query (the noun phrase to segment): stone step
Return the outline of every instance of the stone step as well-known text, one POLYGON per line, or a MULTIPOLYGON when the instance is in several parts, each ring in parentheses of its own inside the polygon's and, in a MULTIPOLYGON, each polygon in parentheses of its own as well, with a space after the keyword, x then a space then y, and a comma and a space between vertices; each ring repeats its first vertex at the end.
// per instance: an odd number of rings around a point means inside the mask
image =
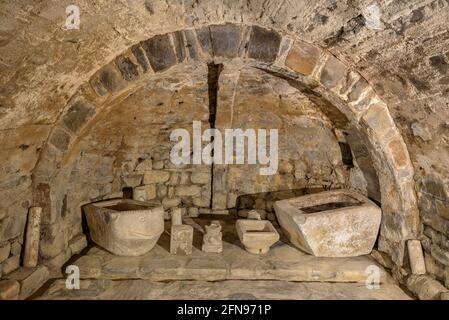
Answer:
POLYGON ((369 289, 364 285, 353 283, 320 283, 312 282, 304 283, 281 281, 253 281, 233 280, 218 282, 192 281, 177 281, 166 283, 143 280, 123 280, 119 281, 105 280, 82 280, 80 284, 80 290, 70 290, 66 288, 65 280, 58 280, 38 299, 45 300, 76 300, 80 299, 111 300, 194 300, 217 299, 224 300, 228 299, 235 300, 268 300, 272 299, 283 300, 405 300, 411 300, 398 286, 390 284, 383 284, 376 290, 369 289))

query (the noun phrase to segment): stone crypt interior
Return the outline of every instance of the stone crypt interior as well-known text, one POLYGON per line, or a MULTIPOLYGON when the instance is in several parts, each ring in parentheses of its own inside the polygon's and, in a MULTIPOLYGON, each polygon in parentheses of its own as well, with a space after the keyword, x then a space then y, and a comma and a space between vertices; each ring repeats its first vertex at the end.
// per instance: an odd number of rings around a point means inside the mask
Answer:
POLYGON ((449 2, 440 0, 378 1, 349 0, 283 1, 79 0, 80 29, 65 29, 67 1, 1 0, 0 5, 0 217, 0 299, 414 299, 449 300, 449 27, 449 2), (173 164, 169 154, 177 142, 169 138, 175 129, 185 129, 192 134, 195 120, 205 129, 278 129, 278 168, 274 175, 260 175, 263 164, 173 164), (68 270, 79 269, 80 288, 67 288, 68 270))

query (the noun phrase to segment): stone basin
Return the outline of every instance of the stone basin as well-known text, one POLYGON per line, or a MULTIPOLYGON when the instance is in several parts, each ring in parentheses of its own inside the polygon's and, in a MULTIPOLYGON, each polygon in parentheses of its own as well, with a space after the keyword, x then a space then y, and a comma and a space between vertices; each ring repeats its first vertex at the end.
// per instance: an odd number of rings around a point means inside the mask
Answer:
POLYGON ((238 219, 236 225, 237 233, 241 242, 244 246, 247 251, 254 254, 263 254, 267 253, 271 246, 279 240, 279 235, 277 231, 274 227, 269 221, 261 220, 252 220, 238 219))
POLYGON ((127 199, 118 199, 99 202, 86 205, 84 209, 92 241, 107 250, 116 255, 123 256, 137 256, 142 255, 150 251, 156 244, 164 230, 164 210, 160 203, 156 202, 146 202, 127 199))
POLYGON ((369 199, 357 193, 347 190, 335 190, 315 194, 292 198, 275 202, 274 207, 281 228, 291 243, 298 248, 317 257, 348 257, 369 254, 372 250, 376 240, 381 220, 381 209, 369 199))

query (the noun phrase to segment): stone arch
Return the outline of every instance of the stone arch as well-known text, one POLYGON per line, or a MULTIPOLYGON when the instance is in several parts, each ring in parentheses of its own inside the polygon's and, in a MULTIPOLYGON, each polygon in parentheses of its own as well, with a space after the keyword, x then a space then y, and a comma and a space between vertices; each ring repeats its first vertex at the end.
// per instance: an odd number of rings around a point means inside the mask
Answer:
POLYGON ((33 173, 34 204, 44 208, 44 223, 50 226, 55 223, 61 197, 52 186, 56 180, 65 179, 61 170, 70 153, 71 148, 97 115, 113 102, 125 97, 147 79, 162 73, 179 64, 194 61, 218 61, 238 58, 255 67, 288 79, 308 95, 338 109, 361 134, 369 150, 379 177, 382 194, 383 217, 378 249, 388 253, 398 265, 402 265, 406 240, 416 237, 418 230, 418 213, 414 191, 413 170, 405 144, 389 113, 387 106, 364 78, 330 53, 317 46, 270 29, 255 25, 240 25, 227 23, 177 31, 158 35, 134 45, 96 72, 87 83, 83 84, 65 107, 48 138, 33 173))

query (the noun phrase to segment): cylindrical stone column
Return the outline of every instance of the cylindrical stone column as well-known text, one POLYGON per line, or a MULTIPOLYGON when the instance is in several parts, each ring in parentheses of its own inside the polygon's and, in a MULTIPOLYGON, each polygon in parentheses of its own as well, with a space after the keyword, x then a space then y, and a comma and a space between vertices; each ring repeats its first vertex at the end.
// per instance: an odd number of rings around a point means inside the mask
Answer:
POLYGON ((40 235, 42 207, 32 207, 29 211, 28 218, 26 234, 24 258, 23 263, 24 267, 30 267, 28 268, 36 267, 38 262, 39 250, 40 235))
POLYGON ((407 244, 409 256, 410 265, 412 273, 415 274, 424 274, 426 273, 426 269, 424 257, 422 249, 421 242, 418 240, 408 240, 407 244))
POLYGON ((172 225, 182 225, 182 209, 180 208, 172 208, 171 213, 171 217, 172 225))

